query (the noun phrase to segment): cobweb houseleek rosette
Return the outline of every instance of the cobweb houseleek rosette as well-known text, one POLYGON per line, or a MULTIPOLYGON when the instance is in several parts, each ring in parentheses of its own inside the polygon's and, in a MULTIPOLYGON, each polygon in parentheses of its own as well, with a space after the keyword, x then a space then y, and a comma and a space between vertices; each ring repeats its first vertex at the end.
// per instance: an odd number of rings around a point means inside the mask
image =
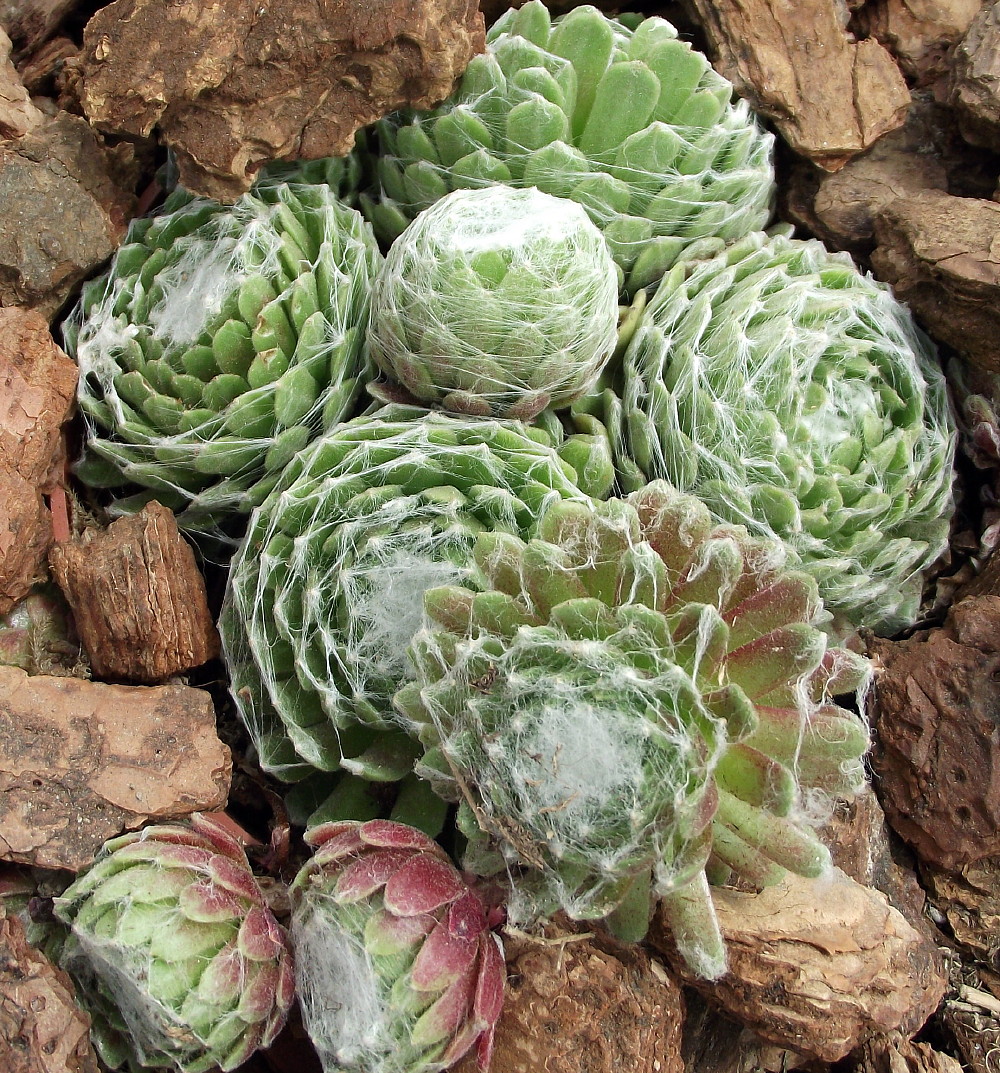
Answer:
POLYGON ((381 258, 369 227, 357 212, 339 203, 327 186, 270 184, 228 206, 178 190, 157 217, 134 221, 106 276, 86 285, 81 303, 65 329, 66 347, 80 365, 79 402, 88 424, 85 455, 77 470, 85 483, 117 490, 135 484, 147 490, 116 500, 115 511, 132 511, 154 497, 174 509, 183 530, 222 536, 232 515, 246 512, 263 499, 288 461, 323 429, 349 415, 368 372, 362 349, 368 323, 371 280, 381 258))
POLYGON ((527 920, 560 906, 577 920, 607 916, 621 935, 639 939, 648 925, 650 898, 661 898, 683 953, 698 973, 711 978, 723 972, 725 959, 705 872, 722 879, 730 869, 753 884, 775 883, 786 870, 818 876, 830 860, 800 808, 804 789, 850 796, 863 784, 867 730, 861 718, 832 702, 832 695, 864 688, 866 662, 843 649, 828 649, 815 581, 785 567, 780 546, 750 537, 741 527, 715 526, 703 504, 658 481, 626 499, 594 504, 551 503, 528 542, 507 534, 483 533, 476 542, 477 588, 453 585, 431 590, 424 597, 429 624, 413 640, 416 680, 399 690, 395 704, 428 750, 418 771, 471 812, 512 865, 527 866, 514 880, 510 913, 527 920))
POLYGON ((450 1067, 474 1047, 482 1070, 488 1068, 494 1029, 502 1005, 505 971, 499 940, 490 932, 487 908, 479 894, 465 881, 440 847, 418 830, 399 823, 375 820, 323 824, 305 834, 315 853, 300 871, 290 890, 293 912, 291 930, 297 953, 296 973, 304 1023, 327 1073, 348 1069, 364 1073, 433 1073, 450 1067))
POLYGON ((266 769, 291 782, 315 769, 336 770, 340 765, 367 778, 399 779, 412 767, 414 747, 396 723, 390 699, 412 673, 407 648, 421 620, 423 591, 428 588, 471 578, 471 549, 481 531, 528 534, 539 512, 552 499, 585 499, 570 468, 549 445, 544 433, 518 423, 455 417, 392 405, 334 429, 289 465, 278 487, 250 519, 247 536, 232 565, 220 627, 235 700, 266 769))
POLYGON ((753 533, 782 540, 800 567, 817 579, 822 598, 843 632, 866 626, 889 634, 916 621, 923 574, 945 547, 952 509, 952 470, 955 434, 944 381, 932 348, 887 287, 858 272, 846 254, 829 254, 820 243, 761 233, 749 237, 711 260, 670 271, 648 303, 621 363, 576 409, 603 422, 610 436, 621 488, 628 491, 660 477, 706 501, 716 519, 746 525, 753 533))
POLYGON ((210 816, 194 815, 189 826, 175 824, 149 827, 106 842, 95 863, 55 900, 55 914, 70 930, 60 960, 78 982, 78 998, 95 1013, 96 1043, 108 1064, 175 1069, 184 1073, 233 1070, 259 1048, 269 1046, 282 1027, 295 992, 292 959, 287 937, 268 907, 240 844, 210 816))
POLYGON ((393 244, 374 284, 372 328, 369 337, 372 358, 388 376, 402 384, 416 401, 471 415, 531 419, 547 407, 563 407, 583 393, 612 354, 617 339, 618 293, 615 264, 601 235, 578 204, 537 191, 500 187, 452 192, 419 216, 393 244))
POLYGON ((763 130, 745 102, 733 102, 733 87, 662 18, 652 17, 630 26, 585 5, 552 22, 543 3, 532 1, 500 18, 487 34, 487 53, 473 58, 453 96, 433 112, 396 114, 376 125, 379 153, 372 161, 376 191, 361 196, 362 207, 382 238, 394 239, 410 219, 452 190, 498 184, 535 188, 579 202, 602 230, 623 273, 628 295, 655 281, 678 259, 704 255, 769 223, 773 193, 772 136, 763 130))

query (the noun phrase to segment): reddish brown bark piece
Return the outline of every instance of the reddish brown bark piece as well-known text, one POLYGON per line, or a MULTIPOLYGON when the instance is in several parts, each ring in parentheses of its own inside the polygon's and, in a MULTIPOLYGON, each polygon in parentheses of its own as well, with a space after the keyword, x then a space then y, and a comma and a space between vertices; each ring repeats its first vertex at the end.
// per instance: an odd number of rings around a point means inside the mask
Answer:
POLYGON ((52 965, 43 954, 29 945, 18 919, 6 915, 0 901, 0 1068, 6 1073, 98 1073, 97 1061, 90 1043, 90 1018, 75 1003, 72 983, 66 973, 52 965))
POLYGON ((17 46, 20 53, 33 50, 50 36, 73 7, 79 5, 79 0, 0 0, 0 23, 6 30, 17 46))
POLYGON ((1000 760, 996 746, 1000 715, 1000 597, 986 596, 963 600, 953 607, 945 626, 897 643, 874 639, 869 650, 877 665, 872 718, 878 737, 872 756, 888 821, 925 862, 950 869, 1000 851, 1000 760))
POLYGON ((691 0, 721 71, 753 105, 757 111, 771 119, 792 148, 827 170, 836 170, 883 135, 902 124, 910 99, 903 77, 887 51, 874 39, 854 41, 847 36, 842 19, 842 5, 833 0, 691 0))
POLYGON ((29 676, 17 668, 0 667, 0 859, 52 868, 80 869, 89 865, 104 840, 152 821, 223 808, 227 799, 231 773, 230 750, 217 738, 213 705, 208 693, 185 686, 135 687, 100 684, 67 677, 29 676))
POLYGON ((929 1044, 913 1042, 896 1033, 892 1035, 871 1040, 864 1045, 853 1068, 854 1073, 964 1073, 958 1060, 933 1049, 929 1044))
POLYGON ((912 1035, 936 1008, 947 986, 936 947, 914 930, 880 892, 861 886, 835 868, 829 876, 813 881, 790 875, 781 883, 754 895, 725 888, 712 892, 728 952, 729 972, 710 984, 698 979, 677 955, 668 934, 655 922, 650 939, 667 954, 679 975, 724 1008, 728 1014, 776 1044, 823 1061, 838 1061, 869 1037, 898 1029, 912 1035))
POLYGON ((937 909, 944 913, 956 941, 970 951, 975 958, 987 964, 994 963, 1000 951, 1000 855, 981 859, 958 870, 950 871, 928 866, 921 867, 921 874, 927 886, 930 898, 937 909))
POLYGON ((829 1068, 825 1065, 821 1067, 812 1059, 773 1045, 733 1020, 696 992, 689 990, 685 993, 685 1013, 682 1050, 686 1073, 790 1073, 807 1068, 810 1073, 818 1073, 829 1068))
POLYGON ((0 615, 5 615, 28 593, 33 585, 44 577, 46 557, 52 540, 51 516, 37 487, 17 474, 8 472, 0 464, 0 615))
POLYGON ((43 487, 49 481, 54 459, 61 454, 61 428, 73 410, 78 374, 77 366, 53 341, 47 322, 37 311, 0 307, 0 466, 17 473, 25 480, 43 487))
POLYGON ((861 26, 866 33, 874 36, 894 54, 905 71, 923 86, 946 72, 953 48, 966 32, 982 6, 982 0, 874 0, 861 8, 861 26))
POLYGON ((973 144, 1000 151, 1000 4, 984 2, 969 26, 968 31, 956 49, 953 71, 953 89, 952 98, 964 137, 973 144))
POLYGON ((11 41, 0 24, 0 137, 20 137, 43 121, 44 116, 31 102, 28 94, 10 58, 12 49, 11 41))
MULTIPOLYGON (((492 1069, 514 1073, 684 1073, 679 1044, 684 1007, 680 989, 663 968, 635 946, 624 946, 607 937, 551 923, 538 936, 528 937, 514 932, 505 938, 508 978, 504 1006, 498 1025, 492 1069)), ((474 1073, 477 1063, 471 1054, 455 1068, 455 1073, 474 1073)))
POLYGON ((877 277, 891 284, 898 298, 907 304, 935 338, 955 348, 975 365, 992 372, 1000 372, 1000 257, 1000 204, 980 199, 951 196, 942 192, 925 191, 901 197, 883 207, 874 220, 877 247, 870 258, 877 277))
POLYGON ((89 125, 80 117, 59 112, 18 140, 0 141, 0 305, 33 307, 48 318, 55 315, 82 281, 92 275, 108 259, 121 242, 136 200, 116 184, 117 159, 103 149, 89 125))
POLYGON ((219 654, 219 639, 208 607, 204 580, 192 551, 179 532, 172 512, 154 500, 135 515, 116 520, 107 530, 86 529, 78 539, 54 545, 49 554, 53 575, 70 604, 78 632, 97 676, 152 683, 197 667, 219 654))
POLYGON ((357 129, 401 106, 430 107, 446 97, 473 55, 485 47, 484 25, 474 0, 375 0, 362 4, 339 0, 317 5, 313 0, 215 0, 117 0, 99 11, 85 29, 82 102, 89 119, 104 130, 149 137, 155 126, 177 155, 181 182, 192 191, 231 201, 248 189, 260 165, 274 158, 316 158, 349 152, 357 129))

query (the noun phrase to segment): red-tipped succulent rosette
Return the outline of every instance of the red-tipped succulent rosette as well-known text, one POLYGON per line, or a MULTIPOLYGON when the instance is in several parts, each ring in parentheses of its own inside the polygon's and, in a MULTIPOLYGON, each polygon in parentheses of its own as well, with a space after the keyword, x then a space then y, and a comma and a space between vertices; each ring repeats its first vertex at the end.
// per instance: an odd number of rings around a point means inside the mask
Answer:
POLYGON ((496 1022, 502 1005, 505 973, 500 943, 490 929, 488 907, 433 840, 411 827, 391 821, 375 820, 364 823, 351 821, 323 824, 305 835, 316 851, 292 883, 292 936, 295 944, 297 985, 305 1024, 326 1070, 356 1070, 368 1073, 422 1073, 447 1069, 475 1046, 481 1070, 488 1067, 496 1022))
POLYGON ((251 870, 242 846, 220 823, 205 815, 194 815, 189 825, 152 826, 107 842, 94 866, 78 878, 55 903, 56 916, 72 929, 61 960, 82 986, 77 991, 94 1016, 94 1038, 106 1063, 114 1068, 126 1063, 198 1073, 212 1069, 233 1070, 259 1048, 269 1046, 283 1025, 294 995, 294 975, 287 935, 274 917, 251 870))

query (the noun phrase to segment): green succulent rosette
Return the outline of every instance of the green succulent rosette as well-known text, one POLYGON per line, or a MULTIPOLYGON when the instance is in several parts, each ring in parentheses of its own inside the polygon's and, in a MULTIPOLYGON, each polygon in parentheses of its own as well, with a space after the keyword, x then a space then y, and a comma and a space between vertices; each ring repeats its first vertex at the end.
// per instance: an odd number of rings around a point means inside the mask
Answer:
POLYGON ((602 236, 578 204, 531 189, 494 188, 454 191, 418 216, 392 246, 374 285, 371 357, 388 376, 402 384, 416 401, 475 416, 532 419, 545 408, 565 406, 585 392, 612 354, 617 338, 618 296, 615 265, 602 236))
POLYGON ((621 362, 576 409, 607 428, 622 490, 629 491, 659 477, 703 499, 718 520, 746 525, 751 532, 781 539, 802 569, 814 576, 837 629, 848 633, 861 625, 889 634, 916 621, 924 571, 946 547, 952 508, 952 470, 956 436, 944 381, 931 345, 887 288, 857 270, 847 254, 829 254, 819 242, 758 233, 708 261, 671 270, 648 303, 621 362))
POLYGON ((622 937, 641 938, 648 923, 651 897, 660 898, 684 955, 701 976, 718 977, 726 962, 707 881, 731 874, 758 885, 774 883, 788 870, 814 877, 828 867, 829 857, 802 811, 804 790, 851 796, 863 783, 867 730, 861 717, 833 703, 832 695, 865 688, 867 661, 828 644, 815 580, 786 567, 780 545, 753 538, 741 527, 716 526, 700 501, 657 481, 623 501, 548 504, 532 540, 494 531, 480 535, 473 552, 480 572, 474 586, 446 585, 426 593, 427 626, 413 640, 415 679, 396 694, 396 706, 428 750, 418 769, 444 796, 463 801, 462 824, 472 838, 473 868, 486 860, 475 825, 491 837, 508 865, 528 868, 515 879, 509 911, 515 920, 545 916, 559 906, 576 920, 607 916, 622 937))
POLYGON ((212 817, 196 814, 188 827, 176 824, 149 827, 107 842, 93 866, 79 876, 55 901, 55 915, 69 929, 59 960, 76 980, 79 1000, 93 1014, 95 1047, 110 1068, 170 1069, 185 1073, 234 1070, 259 1048, 269 1046, 284 1024, 294 993, 292 958, 287 936, 269 909, 240 844, 212 817))
POLYGON ((526 534, 549 499, 587 499, 577 486, 573 469, 549 445, 545 434, 517 423, 452 417, 394 405, 335 428, 289 465, 277 489, 251 517, 245 541, 233 561, 220 627, 233 695, 265 769, 288 781, 340 766, 367 779, 398 780, 413 768, 414 747, 393 716, 392 695, 412 673, 407 647, 421 620, 424 590, 470 577, 472 545, 482 531, 526 534))
POLYGON ((553 21, 540 0, 531 1, 501 17, 487 33, 487 53, 474 57, 452 97, 433 112, 396 114, 376 125, 380 153, 372 163, 377 194, 360 198, 365 212, 382 238, 395 238, 410 219, 452 190, 495 184, 532 187, 581 203, 604 233, 630 294, 655 281, 679 259, 704 255, 769 223, 773 195, 772 136, 762 129, 745 102, 733 102, 733 87, 661 17, 625 22, 605 16, 592 6, 582 6, 553 21))
POLYGON ((325 428, 349 416, 369 370, 362 350, 370 312, 370 286, 381 257, 369 227, 356 211, 340 204, 327 186, 268 185, 228 206, 178 190, 157 217, 134 221, 106 276, 87 285, 78 309, 65 329, 66 347, 80 366, 78 401, 87 421, 87 441, 78 474, 89 485, 117 489, 137 484, 146 490, 116 499, 114 511, 129 513, 154 497, 176 511, 181 529, 217 537, 227 532, 227 520, 262 501, 290 459, 325 428))
POLYGON ((327 185, 340 202, 356 207, 359 191, 363 181, 363 164, 360 154, 356 148, 342 157, 327 157, 308 160, 303 159, 274 161, 262 168, 251 192, 259 195, 265 188, 286 183, 298 185, 327 185))

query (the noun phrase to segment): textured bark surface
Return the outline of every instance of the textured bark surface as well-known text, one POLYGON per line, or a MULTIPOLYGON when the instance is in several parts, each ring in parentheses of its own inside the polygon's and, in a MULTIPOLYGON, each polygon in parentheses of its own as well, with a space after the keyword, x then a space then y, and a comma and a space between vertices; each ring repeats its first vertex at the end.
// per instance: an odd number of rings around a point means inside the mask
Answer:
POLYGON ((73 985, 66 973, 54 967, 43 954, 29 946, 17 918, 6 916, 0 900, 0 1068, 6 1073, 98 1073, 97 1061, 89 1041, 90 1019, 75 1003, 73 985))
POLYGON ((762 114, 770 118, 792 148, 825 169, 835 170, 903 122, 910 98, 904 79, 889 53, 875 39, 853 41, 844 30, 842 5, 833 0, 690 0, 708 39, 717 67, 762 114))
POLYGON ((910 926, 881 893, 857 884, 836 868, 829 876, 816 881, 790 875, 780 884, 756 894, 720 888, 712 893, 728 950, 729 970, 720 980, 708 983, 696 979, 675 952, 668 933, 655 920, 650 939, 668 955, 676 972, 745 1025, 782 1047, 826 1061, 840 1060, 868 1038, 897 1029, 911 1036, 937 1007, 947 986, 937 948, 910 926))
POLYGON ((875 0, 864 5, 861 11, 862 26, 867 33, 874 36, 894 54, 905 71, 920 84, 928 84, 947 70, 952 51, 982 7, 982 0, 875 0))
POLYGON ((1000 151, 1000 3, 985 3, 977 14, 955 52, 952 99, 958 115, 963 136, 973 144, 1000 151))
POLYGON ((0 21, 0 137, 11 138, 20 137, 41 123, 45 117, 32 103, 11 60, 12 44, 0 21))
POLYGON ((124 237, 126 223, 134 209, 134 198, 116 184, 116 161, 102 148, 93 130, 82 118, 61 112, 16 141, 0 141, 0 304, 33 307, 50 319, 60 310, 76 287, 95 272, 109 258, 124 237))
POLYGON ((82 57, 83 105, 87 115, 100 129, 147 137, 156 128, 178 156, 181 183, 193 191, 229 201, 248 189, 261 163, 277 158, 316 158, 349 152, 357 129, 401 106, 430 107, 446 97, 473 55, 485 47, 484 25, 475 0, 372 0, 364 4, 333 0, 319 5, 311 0, 117 0, 98 12, 87 26, 82 57))
POLYGON ((899 643, 874 639, 869 650, 877 665, 872 717, 877 739, 872 758, 885 810, 895 830, 910 843, 923 861, 948 870, 1000 851, 1000 764, 996 745, 1000 731, 1000 596, 985 596, 966 599, 954 606, 944 627, 899 643))
POLYGON ((963 1073, 962 1066, 956 1059, 935 1050, 928 1044, 911 1042, 897 1033, 890 1036, 877 1038, 865 1043, 853 1068, 853 1073, 963 1073))
POLYGON ((79 0, 0 0, 0 23, 14 41, 19 53, 32 51, 52 34, 69 11, 79 4, 79 0))
POLYGON ((231 776, 231 756, 216 734, 214 709, 209 694, 186 686, 132 687, 99 684, 66 677, 29 676, 19 669, 0 667, 0 859, 46 867, 76 870, 88 866, 104 840, 149 822, 224 808, 231 776))
POLYGON ((979 960, 987 964, 995 964, 1000 951, 1000 856, 985 857, 954 872, 927 865, 920 869, 930 897, 937 910, 944 913, 955 939, 979 960))
MULTIPOLYGON (((680 1051, 683 1002, 679 987, 659 964, 651 960, 639 947, 620 944, 604 934, 587 937, 589 933, 552 922, 537 937, 509 933, 505 938, 508 980, 503 1011, 497 1029, 496 1048, 491 1069, 513 1073, 685 1073, 680 1051)), ((456 1067, 455 1073, 474 1073, 477 1064, 471 1054, 456 1067)))
POLYGON ((877 276, 893 285, 897 298, 906 303, 934 338, 955 348, 977 366, 1000 373, 1000 246, 1000 203, 928 191, 897 198, 878 213, 875 222, 877 247, 870 258, 877 276))
POLYGON ((45 563, 52 536, 51 516, 37 485, 6 469, 0 463, 0 615, 4 615, 30 591, 31 587, 45 576, 45 563))
POLYGON ((152 683, 197 667, 219 654, 219 639, 208 607, 204 580, 191 549, 180 534, 172 511, 154 501, 134 516, 118 519, 106 530, 86 529, 78 539, 54 545, 50 553, 51 569, 73 612, 76 626, 95 673, 100 677, 152 683))

